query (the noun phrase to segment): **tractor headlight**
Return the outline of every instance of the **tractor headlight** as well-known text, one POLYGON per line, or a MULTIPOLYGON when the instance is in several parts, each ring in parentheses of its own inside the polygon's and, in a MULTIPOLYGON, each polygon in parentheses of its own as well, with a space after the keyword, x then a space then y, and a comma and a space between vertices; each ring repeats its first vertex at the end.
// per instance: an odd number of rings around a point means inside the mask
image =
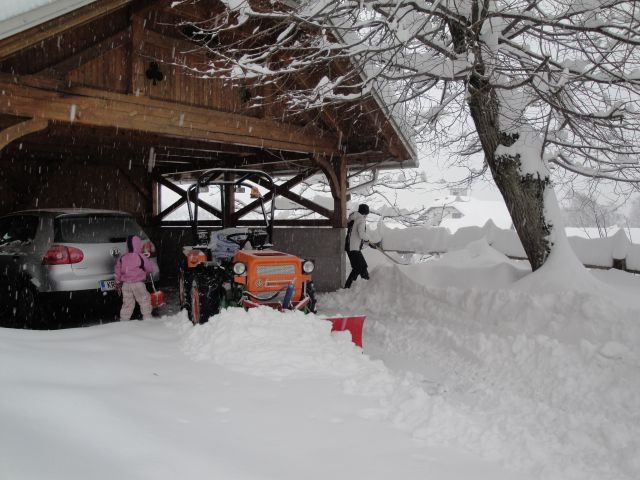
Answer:
POLYGON ((304 260, 302 264, 302 269, 305 274, 309 274, 313 272, 315 268, 315 264, 314 261, 310 260, 304 260))
POLYGON ((246 269, 247 269, 245 264, 241 262, 238 262, 233 265, 233 272, 237 275, 242 275, 246 273, 246 269))

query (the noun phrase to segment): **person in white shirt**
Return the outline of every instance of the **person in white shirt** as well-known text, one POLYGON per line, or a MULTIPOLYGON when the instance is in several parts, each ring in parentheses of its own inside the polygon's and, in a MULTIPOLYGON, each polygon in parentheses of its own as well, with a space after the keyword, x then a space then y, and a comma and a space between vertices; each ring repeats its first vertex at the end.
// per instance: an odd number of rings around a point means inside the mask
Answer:
POLYGON ((352 269, 346 281, 345 288, 350 288, 351 284, 360 276, 368 281, 369 277, 367 263, 361 251, 364 244, 369 242, 369 237, 366 230, 366 218, 369 213, 369 206, 365 204, 360 204, 358 210, 351 213, 348 218, 348 226, 345 247, 352 269))

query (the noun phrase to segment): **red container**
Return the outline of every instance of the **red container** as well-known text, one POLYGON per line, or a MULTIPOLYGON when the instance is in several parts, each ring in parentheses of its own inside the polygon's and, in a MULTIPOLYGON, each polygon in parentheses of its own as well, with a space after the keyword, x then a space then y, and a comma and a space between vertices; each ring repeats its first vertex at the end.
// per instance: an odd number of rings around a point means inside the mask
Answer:
POLYGON ((152 308, 155 309, 165 304, 165 296, 164 292, 160 290, 157 290, 150 293, 151 301, 152 308))
POLYGON ((332 331, 343 331, 348 330, 351 334, 353 343, 362 348, 362 332, 363 326, 366 316, 353 316, 351 317, 336 317, 326 319, 332 322, 332 331))

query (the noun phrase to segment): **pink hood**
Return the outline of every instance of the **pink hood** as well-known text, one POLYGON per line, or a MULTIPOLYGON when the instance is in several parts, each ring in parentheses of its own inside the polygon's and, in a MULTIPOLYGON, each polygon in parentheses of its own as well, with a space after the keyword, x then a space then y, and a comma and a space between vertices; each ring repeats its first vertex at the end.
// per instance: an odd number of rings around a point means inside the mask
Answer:
POLYGON ((127 252, 130 253, 140 253, 141 251, 142 240, 136 235, 129 235, 127 238, 127 252))
POLYGON ((153 266, 146 256, 141 253, 142 240, 137 236, 134 235, 127 238, 127 253, 123 254, 116 262, 114 272, 116 281, 120 283, 129 283, 145 281, 147 274, 153 272, 153 266))

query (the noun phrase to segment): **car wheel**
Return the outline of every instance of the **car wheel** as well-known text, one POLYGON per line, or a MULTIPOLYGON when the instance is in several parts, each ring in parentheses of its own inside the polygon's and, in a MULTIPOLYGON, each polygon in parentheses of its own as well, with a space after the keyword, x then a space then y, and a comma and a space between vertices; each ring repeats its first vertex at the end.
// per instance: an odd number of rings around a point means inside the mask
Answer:
POLYGON ((0 325, 9 327, 13 327, 12 319, 14 318, 15 314, 14 308, 15 304, 14 300, 15 298, 15 294, 12 289, 8 284, 0 284, 0 325))
POLYGON ((41 307, 39 295, 36 289, 29 285, 25 285, 19 288, 15 307, 16 327, 21 328, 44 328, 46 324, 41 307))

